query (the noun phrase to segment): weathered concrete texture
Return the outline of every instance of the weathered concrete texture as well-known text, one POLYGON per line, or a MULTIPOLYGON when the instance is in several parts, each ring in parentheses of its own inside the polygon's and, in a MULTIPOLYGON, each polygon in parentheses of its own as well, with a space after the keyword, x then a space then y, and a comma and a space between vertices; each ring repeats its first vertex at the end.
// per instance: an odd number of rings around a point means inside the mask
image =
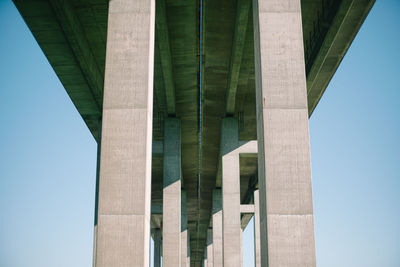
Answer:
POLYGON ((223 230, 222 225, 222 194, 221 189, 214 189, 213 194, 213 204, 212 211, 213 233, 213 263, 215 267, 222 267, 223 265, 223 245, 222 234, 223 230))
POLYGON ((97 241, 95 257, 97 267, 149 266, 150 221, 151 167, 152 137, 154 36, 154 2, 143 0, 138 1, 118 0, 112 0, 109 6, 107 49, 104 92, 100 171, 97 241))
POLYGON ((259 200, 259 191, 258 189, 254 191, 254 246, 255 254, 254 252, 255 262, 255 267, 261 267, 261 250, 260 245, 261 247, 260 240, 260 219, 259 200))
POLYGON ((164 186, 163 193, 163 267, 181 267, 181 183, 181 124, 179 119, 173 118, 169 118, 164 121, 164 152, 163 185, 164 186))
POLYGON ((154 267, 161 267, 161 259, 162 241, 162 234, 161 229, 158 228, 154 230, 154 267))
POLYGON ((300 0, 288 0, 284 1, 274 0, 253 0, 254 11, 256 84, 257 126, 259 153, 260 217, 261 243, 261 266, 315 266, 315 252, 310 161, 307 98, 300 0))

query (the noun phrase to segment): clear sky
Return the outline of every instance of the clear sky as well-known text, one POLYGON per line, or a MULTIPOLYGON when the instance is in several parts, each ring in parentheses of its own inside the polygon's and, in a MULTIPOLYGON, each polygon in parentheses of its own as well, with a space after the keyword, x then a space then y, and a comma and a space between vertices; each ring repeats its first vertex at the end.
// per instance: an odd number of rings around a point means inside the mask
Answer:
MULTIPOLYGON (((317 264, 321 267, 376 267, 400 267, 400 22, 400 0, 378 0, 345 57, 310 120, 311 154, 312 158, 317 264)), ((0 267, 90 267, 92 260, 92 251, 96 153, 96 143, 21 17, 10 0, 0 0, 0 223, 0 267)), ((244 233, 244 267, 252 266, 252 223, 244 233)))

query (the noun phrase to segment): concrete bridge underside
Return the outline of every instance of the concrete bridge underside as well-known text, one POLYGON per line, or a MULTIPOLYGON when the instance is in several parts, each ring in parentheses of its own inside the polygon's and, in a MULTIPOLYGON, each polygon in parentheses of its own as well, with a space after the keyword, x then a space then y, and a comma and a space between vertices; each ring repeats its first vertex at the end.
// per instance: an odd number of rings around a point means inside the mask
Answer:
MULTIPOLYGON (((181 134, 182 174, 181 187, 186 190, 187 222, 190 239, 190 255, 192 266, 198 266, 202 262, 207 242, 207 233, 211 225, 213 190, 222 186, 220 151, 222 118, 233 117, 238 120, 239 140, 257 140, 253 9, 251 1, 241 0, 203 0, 202 51, 200 47, 200 0, 157 0, 155 22, 153 125, 153 151, 164 141, 164 119, 171 117, 181 120, 181 134), (203 70, 200 77, 200 57, 203 70), (201 146, 198 140, 201 133, 201 146), (200 81, 202 85, 200 96, 200 81)), ((13 0, 94 137, 98 142, 102 116, 109 5, 108 0, 13 0)), ((308 114, 311 115, 373 4, 373 0, 301 0, 301 7, 303 40, 307 89, 308 114)), ((163 155, 153 152, 151 172, 151 202, 153 213, 151 217, 151 228, 161 228, 162 221, 163 189, 163 155)), ((257 186, 257 157, 242 157, 240 161, 240 196, 242 204, 250 204, 254 190, 257 186)), ((242 224, 247 224, 249 217, 243 214, 242 224)))

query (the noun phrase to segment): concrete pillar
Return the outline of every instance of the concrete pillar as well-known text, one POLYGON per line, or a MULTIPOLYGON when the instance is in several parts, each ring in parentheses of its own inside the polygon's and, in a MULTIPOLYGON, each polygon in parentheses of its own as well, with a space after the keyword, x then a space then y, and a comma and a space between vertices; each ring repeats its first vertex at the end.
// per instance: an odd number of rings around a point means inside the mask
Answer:
POLYGON ((154 35, 154 21, 155 17, 154 0, 114 0, 109 2, 108 17, 108 30, 107 39, 102 128, 100 170, 97 237, 95 254, 96 262, 96 267, 123 267, 127 266, 138 267, 149 266, 151 179, 152 138, 154 35))
POLYGON ((222 228, 222 194, 221 189, 215 189, 213 192, 212 218, 213 224, 213 261, 214 267, 222 267, 223 265, 223 244, 222 235, 223 231, 222 228))
POLYGON ((240 181, 239 154, 235 150, 239 147, 238 128, 238 123, 236 118, 225 118, 222 120, 221 141, 222 171, 222 188, 223 220, 223 260, 224 266, 235 267, 240 267, 240 259, 242 246, 241 245, 241 231, 240 202, 240 181))
POLYGON ((208 259, 207 250, 206 248, 204 252, 203 267, 208 267, 208 259))
POLYGON ((186 191, 182 189, 181 194, 181 215, 182 213, 181 220, 181 265, 182 267, 186 267, 187 266, 188 256, 188 241, 189 243, 188 237, 187 220, 186 199, 186 191))
POLYGON ((254 20, 254 30, 256 90, 257 130, 259 155, 258 159, 260 200, 261 265, 270 267, 281 266, 316 266, 315 252, 311 176, 307 100, 304 54, 300 0, 253 0, 254 20))
POLYGON ((94 234, 93 258, 92 267, 96 267, 96 254, 97 248, 96 250, 97 242, 97 235, 98 215, 98 209, 99 193, 100 173, 100 164, 101 144, 101 118, 99 121, 98 134, 97 153, 96 178, 95 197, 95 201, 94 222, 94 230, 93 234, 94 234))
POLYGON ((158 229, 158 228, 154 230, 154 267, 161 267, 161 258, 162 240, 162 236, 161 229, 158 229))
MULTIPOLYGON (((191 266, 190 263, 191 265, 190 258, 190 233, 187 229, 187 256, 186 267, 190 267, 191 266)), ((182 267, 184 267, 183 265, 182 267)))
POLYGON ((254 246, 255 254, 254 252, 255 260, 255 267, 261 267, 261 261, 260 242, 260 220, 259 201, 259 191, 258 189, 254 191, 254 246))
POLYGON ((241 246, 240 255, 240 266, 243 267, 243 247, 242 249, 243 245, 243 230, 244 229, 240 228, 240 242, 241 246))
POLYGON ((167 118, 164 122, 164 149, 163 172, 163 267, 181 267, 181 124, 179 119, 175 118, 167 118))
POLYGON ((212 229, 208 229, 207 234, 207 249, 206 247, 207 253, 207 267, 211 267, 215 266, 213 264, 213 231, 212 229))

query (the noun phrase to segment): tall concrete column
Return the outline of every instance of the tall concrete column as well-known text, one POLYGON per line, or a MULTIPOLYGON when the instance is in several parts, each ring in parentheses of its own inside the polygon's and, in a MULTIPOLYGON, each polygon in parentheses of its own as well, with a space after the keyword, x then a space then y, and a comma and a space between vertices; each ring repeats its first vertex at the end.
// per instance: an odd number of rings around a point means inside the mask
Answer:
POLYGON ((181 267, 181 123, 179 119, 175 118, 167 118, 164 122, 164 149, 163 172, 163 267, 181 267))
POLYGON ((259 158, 258 166, 259 172, 260 202, 261 265, 270 267, 281 266, 315 266, 315 252, 311 176, 307 100, 304 54, 300 0, 253 0, 254 20, 254 30, 256 90, 257 129, 259 158))
POLYGON ((221 189, 214 189, 213 194, 212 214, 213 228, 213 261, 214 267, 223 267, 223 245, 222 236, 223 232, 222 227, 222 194, 221 189))
MULTIPOLYGON (((243 230, 241 227, 240 232, 240 240, 241 248, 243 247, 243 230)), ((240 266, 243 267, 243 249, 241 249, 240 253, 240 266)))
POLYGON ((99 120, 98 133, 98 141, 99 139, 97 146, 97 156, 96 177, 95 198, 94 224, 94 230, 93 234, 94 234, 93 258, 92 267, 96 267, 96 255, 97 247, 96 249, 97 243, 97 234, 98 216, 98 212, 99 192, 100 172, 100 164, 101 144, 101 119, 99 120))
POLYGON ((151 178, 152 136, 154 37, 154 21, 155 17, 154 0, 112 0, 109 4, 107 44, 104 91, 100 170, 97 236, 95 258, 97 267, 149 266, 151 178))
MULTIPOLYGON (((190 267, 191 262, 190 261, 190 233, 187 229, 187 256, 186 267, 190 267)), ((183 265, 182 267, 184 267, 183 265)))
POLYGON ((187 220, 186 199, 186 192, 185 190, 181 190, 181 215, 182 213, 181 220, 181 265, 182 267, 186 267, 187 266, 188 256, 188 241, 189 243, 188 237, 187 220))
POLYGON ((154 232, 154 267, 161 267, 161 258, 162 240, 162 236, 161 229, 155 229, 154 232))
POLYGON ((260 241, 260 219, 259 200, 259 191, 258 189, 254 191, 254 237, 255 263, 255 267, 261 267, 261 260, 260 241))
POLYGON ((208 229, 207 232, 207 265, 208 263, 207 267, 213 267, 213 233, 212 229, 208 229))
POLYGON ((221 141, 222 171, 222 178, 223 230, 223 260, 224 266, 235 267, 240 267, 242 246, 241 241, 240 193, 240 181, 239 154, 235 150, 239 147, 238 128, 238 123, 236 118, 225 118, 222 120, 221 141))

